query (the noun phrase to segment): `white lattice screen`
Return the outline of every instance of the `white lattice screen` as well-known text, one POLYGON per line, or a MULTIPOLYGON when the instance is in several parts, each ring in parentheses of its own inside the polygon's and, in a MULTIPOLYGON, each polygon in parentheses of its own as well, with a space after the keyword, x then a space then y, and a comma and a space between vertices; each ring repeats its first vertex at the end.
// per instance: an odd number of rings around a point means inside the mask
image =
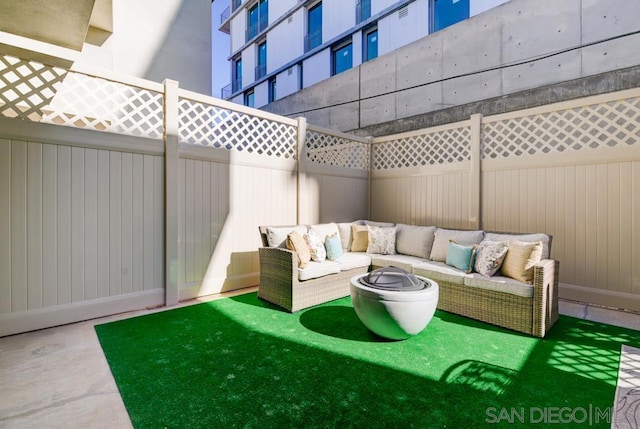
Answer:
POLYGON ((493 159, 593 149, 612 147, 624 147, 640 144, 640 97, 625 99, 520 117, 485 123, 482 126, 482 158, 493 159))
POLYGON ((234 150, 285 158, 294 158, 296 153, 297 130, 294 126, 203 103, 181 98, 179 104, 179 134, 181 143, 207 146, 229 150, 234 150))
POLYGON ((353 140, 343 137, 311 130, 307 130, 306 139, 305 157, 307 161, 314 163, 361 170, 369 170, 369 144, 361 141, 353 140))
POLYGON ((429 133, 427 129, 424 134, 413 135, 386 141, 374 144, 373 151, 373 160, 372 169, 377 170, 384 170, 413 167, 448 164, 466 161, 470 160, 471 132, 470 127, 459 127, 429 133))
POLYGON ((0 115, 11 118, 18 118, 33 121, 108 132, 160 139, 163 133, 162 94, 160 93, 70 71, 8 56, 0 56, 0 115))

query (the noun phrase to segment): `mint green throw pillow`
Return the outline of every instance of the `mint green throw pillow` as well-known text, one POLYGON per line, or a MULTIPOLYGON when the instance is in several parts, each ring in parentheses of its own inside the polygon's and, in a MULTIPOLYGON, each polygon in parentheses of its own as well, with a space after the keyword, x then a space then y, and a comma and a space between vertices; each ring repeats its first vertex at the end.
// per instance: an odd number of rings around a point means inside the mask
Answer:
POLYGON ((341 240, 337 233, 326 236, 325 241, 325 246, 327 255, 327 259, 331 260, 335 260, 342 256, 343 252, 341 240))
POLYGON ((450 241, 448 246, 446 258, 446 264, 468 273, 472 272, 474 252, 477 246, 473 245, 467 246, 461 245, 453 241, 450 241))

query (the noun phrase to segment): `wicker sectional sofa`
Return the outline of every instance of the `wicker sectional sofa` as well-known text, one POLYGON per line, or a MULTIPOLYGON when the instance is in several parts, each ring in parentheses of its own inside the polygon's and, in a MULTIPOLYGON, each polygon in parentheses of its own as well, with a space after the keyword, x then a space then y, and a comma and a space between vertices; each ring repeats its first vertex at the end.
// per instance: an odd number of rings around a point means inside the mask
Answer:
POLYGON ((259 248, 260 274, 259 297, 292 312, 346 296, 350 294, 350 280, 354 275, 385 266, 396 266, 438 282, 440 291, 438 309, 457 314, 538 337, 544 337, 558 318, 558 262, 549 258, 551 247, 551 236, 544 234, 520 234, 480 231, 465 231, 423 226, 357 221, 355 222, 289 226, 261 226, 260 231, 263 247, 259 248), (442 254, 451 238, 480 244, 483 240, 494 241, 542 242, 541 260, 533 266, 533 279, 527 283, 504 276, 500 271, 490 278, 477 273, 468 273, 448 265, 442 261, 442 254), (295 229, 300 232, 310 231, 321 237, 337 232, 340 237, 343 255, 332 261, 312 262, 304 268, 298 268, 298 255, 285 247, 283 237, 295 229), (351 251, 355 232, 353 225, 368 225, 373 228, 395 227, 395 254, 383 254, 351 251))

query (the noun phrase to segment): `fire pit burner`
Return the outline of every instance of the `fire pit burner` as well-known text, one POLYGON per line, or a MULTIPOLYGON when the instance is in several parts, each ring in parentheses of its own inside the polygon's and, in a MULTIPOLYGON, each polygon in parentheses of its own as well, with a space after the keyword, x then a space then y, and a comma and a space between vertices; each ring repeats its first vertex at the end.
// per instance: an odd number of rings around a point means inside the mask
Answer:
POLYGON ((371 288, 392 291, 416 291, 424 289, 428 287, 424 281, 418 279, 415 275, 397 267, 392 266, 374 270, 365 276, 360 278, 359 282, 363 285, 371 288))

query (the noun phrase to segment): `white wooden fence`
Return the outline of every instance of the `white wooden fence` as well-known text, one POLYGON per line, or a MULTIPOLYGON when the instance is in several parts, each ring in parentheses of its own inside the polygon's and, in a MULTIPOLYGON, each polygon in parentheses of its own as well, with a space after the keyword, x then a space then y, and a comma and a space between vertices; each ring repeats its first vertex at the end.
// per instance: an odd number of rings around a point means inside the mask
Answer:
POLYGON ((369 141, 310 127, 308 145, 305 119, 293 120, 179 89, 177 82, 156 83, 119 76, 101 75, 90 70, 67 70, 0 55, 0 279, 0 336, 151 306, 170 305, 189 298, 258 284, 258 225, 314 222, 367 217, 367 162, 358 164, 316 153, 321 147, 352 140, 344 154, 352 154, 354 146, 368 154, 369 141))
POLYGON ((467 121, 371 140, 308 125, 303 118, 293 120, 180 89, 176 82, 157 83, 85 70, 67 70, 0 55, 0 336, 149 306, 172 305, 181 300, 258 284, 258 225, 346 221, 363 218, 401 223, 522 232, 544 231, 554 235, 552 256, 560 261, 561 297, 640 311, 640 204, 640 88, 490 117, 475 115, 467 121))
POLYGON ((488 117, 474 115, 467 121, 374 140, 372 181, 373 207, 372 217, 378 220, 449 227, 521 232, 546 232, 553 235, 552 257, 560 261, 560 296, 569 299, 640 311, 640 223, 636 221, 640 216, 640 88, 488 117))

